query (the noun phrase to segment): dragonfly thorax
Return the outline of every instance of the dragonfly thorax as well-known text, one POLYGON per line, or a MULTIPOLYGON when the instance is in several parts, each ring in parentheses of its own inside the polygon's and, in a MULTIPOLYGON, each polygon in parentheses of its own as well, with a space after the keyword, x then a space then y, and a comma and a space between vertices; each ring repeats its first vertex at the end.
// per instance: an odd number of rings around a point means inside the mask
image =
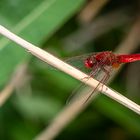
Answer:
POLYGON ((84 62, 86 68, 92 68, 97 65, 100 66, 114 66, 114 64, 119 64, 117 57, 111 52, 109 51, 105 51, 107 52, 103 52, 92 55, 87 58, 84 62))

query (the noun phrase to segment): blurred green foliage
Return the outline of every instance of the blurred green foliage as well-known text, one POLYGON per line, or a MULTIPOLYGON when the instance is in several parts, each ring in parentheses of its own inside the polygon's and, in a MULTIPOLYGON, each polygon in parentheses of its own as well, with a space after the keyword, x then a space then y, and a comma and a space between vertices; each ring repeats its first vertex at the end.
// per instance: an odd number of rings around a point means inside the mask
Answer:
MULTIPOLYGON (((20 64, 28 61, 29 65, 28 70, 28 74, 30 75, 31 79, 28 84, 19 90, 14 92, 12 96, 1 108, 0 113, 0 139, 5 140, 28 140, 32 139, 42 131, 46 126, 61 110, 65 105, 67 99, 74 89, 79 83, 78 81, 63 73, 55 69, 48 66, 48 65, 27 53, 26 51, 14 43, 2 37, 0 39, 0 85, 1 91, 10 79, 13 72, 17 67, 20 64)), ((0 0, 0 24, 1 24, 20 36, 32 43, 45 49, 62 58, 73 56, 82 52, 94 51, 113 50, 114 45, 119 44, 125 31, 129 24, 126 24, 116 28, 101 36, 96 40, 92 40, 87 43, 86 47, 77 49, 74 51, 69 52, 69 49, 62 42, 65 37, 78 30, 82 26, 78 23, 78 19, 77 17, 81 10, 85 5, 87 1, 85 0, 43 0, 45 1, 37 0, 0 0)), ((69 139, 94 139, 113 140, 117 138, 121 140, 132 139, 140 139, 140 117, 133 112, 125 108, 114 101, 102 95, 100 96, 65 129, 56 139, 60 140, 69 139)), ((101 15, 114 9, 126 4, 130 6, 134 6, 138 4, 130 0, 125 2, 119 1, 109 2, 101 12, 101 15)), ((126 94, 125 87, 125 72, 121 72, 111 86, 122 93, 126 94)), ((127 70, 125 66, 124 71, 127 70)))

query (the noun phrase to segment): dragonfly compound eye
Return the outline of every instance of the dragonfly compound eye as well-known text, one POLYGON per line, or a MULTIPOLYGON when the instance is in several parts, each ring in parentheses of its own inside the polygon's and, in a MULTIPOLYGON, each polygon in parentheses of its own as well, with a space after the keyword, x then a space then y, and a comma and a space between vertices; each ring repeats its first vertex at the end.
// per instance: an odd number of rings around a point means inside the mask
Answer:
POLYGON ((92 68, 94 64, 92 60, 88 58, 87 58, 84 63, 86 68, 92 68))

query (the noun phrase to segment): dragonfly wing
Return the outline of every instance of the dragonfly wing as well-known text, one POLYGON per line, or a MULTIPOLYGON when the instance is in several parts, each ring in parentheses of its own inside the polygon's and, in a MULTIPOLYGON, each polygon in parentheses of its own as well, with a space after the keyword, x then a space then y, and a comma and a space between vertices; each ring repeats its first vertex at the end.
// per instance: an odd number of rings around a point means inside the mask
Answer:
POLYGON ((82 71, 88 74, 90 73, 91 69, 86 68, 84 64, 84 62, 89 56, 97 54, 95 53, 89 53, 87 54, 81 55, 73 57, 66 59, 65 58, 66 63, 67 63, 82 71))
POLYGON ((72 104, 70 103, 77 101, 81 101, 81 98, 83 98, 82 103, 86 103, 85 102, 88 97, 88 94, 92 93, 93 90, 94 89, 84 84, 79 85, 75 90, 74 88, 74 90, 70 96, 68 98, 66 103, 68 104, 72 104))
MULTIPOLYGON (((72 93, 69 97, 67 101, 68 104, 73 102, 74 101, 81 101, 81 98, 83 98, 82 101, 82 103, 85 103, 89 100, 95 95, 96 95, 95 93, 97 92, 97 88, 101 86, 102 86, 102 82, 104 84, 106 84, 109 78, 109 75, 108 75, 100 69, 100 70, 96 76, 95 74, 95 78, 99 81, 99 85, 98 83, 97 87, 94 88, 90 87, 83 83, 80 85, 75 89, 74 89, 72 93)), ((110 67, 107 67, 110 72, 113 70, 108 68, 110 67)), ((87 79, 88 81, 88 78, 87 79)))

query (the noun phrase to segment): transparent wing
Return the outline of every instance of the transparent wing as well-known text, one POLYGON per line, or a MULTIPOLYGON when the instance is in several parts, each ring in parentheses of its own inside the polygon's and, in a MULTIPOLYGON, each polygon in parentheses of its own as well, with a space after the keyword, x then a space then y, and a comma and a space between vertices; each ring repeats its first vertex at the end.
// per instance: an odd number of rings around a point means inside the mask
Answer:
POLYGON ((86 68, 84 64, 84 62, 89 56, 97 54, 98 53, 90 53, 82 55, 72 57, 67 59, 65 59, 66 63, 67 63, 82 71, 88 74, 89 72, 90 74, 91 69, 86 68))
MULTIPOLYGON (((105 58, 94 66, 92 70, 90 68, 90 72, 89 70, 88 73, 89 77, 85 77, 86 81, 87 80, 91 77, 95 78, 97 80, 101 83, 104 83, 105 84, 109 78, 110 77, 110 73, 111 73, 113 69, 112 70, 112 66, 107 66, 105 62, 106 62, 107 57, 105 58)), ((80 94, 83 90, 86 87, 88 87, 84 84, 81 85, 73 91, 69 98, 68 97, 68 102, 70 102, 81 97, 81 94, 80 94)), ((82 65, 85 70, 84 64, 84 60, 91 55, 93 55, 93 52, 92 54, 84 55, 84 57, 82 56, 74 57, 74 61, 74 62, 76 66, 74 67, 77 67, 77 65, 79 69, 79 64, 81 66, 80 71, 82 67, 82 65)), ((97 87, 93 88, 95 89, 91 88, 90 87, 90 91, 87 92, 88 96, 86 101, 85 99, 85 103, 91 96, 92 98, 92 94, 96 91, 97 87), (90 92, 91 94, 88 93, 90 92)), ((70 61, 73 60, 73 59, 69 59, 68 62, 72 62, 70 61)), ((96 86, 98 86, 102 85, 100 84, 98 85, 96 86)), ((74 64, 72 63, 71 63, 72 65, 74 64)), ((86 71, 87 73, 87 70, 86 71)))
MULTIPOLYGON (((96 92, 97 94, 97 88, 101 86, 102 86, 102 82, 104 84, 106 84, 110 76, 109 74, 108 76, 105 72, 103 73, 102 69, 97 76, 96 74, 96 79, 98 79, 99 83, 95 88, 90 87, 83 83, 78 86, 78 87, 74 89, 72 93, 68 98, 66 103, 69 104, 75 101, 81 101, 81 98, 83 98, 82 101, 82 103, 85 103, 93 97, 96 92)), ((112 68, 110 68, 110 70, 108 66, 109 73, 110 74, 112 72, 112 68)), ((87 79, 88 81, 88 78, 87 79)))

